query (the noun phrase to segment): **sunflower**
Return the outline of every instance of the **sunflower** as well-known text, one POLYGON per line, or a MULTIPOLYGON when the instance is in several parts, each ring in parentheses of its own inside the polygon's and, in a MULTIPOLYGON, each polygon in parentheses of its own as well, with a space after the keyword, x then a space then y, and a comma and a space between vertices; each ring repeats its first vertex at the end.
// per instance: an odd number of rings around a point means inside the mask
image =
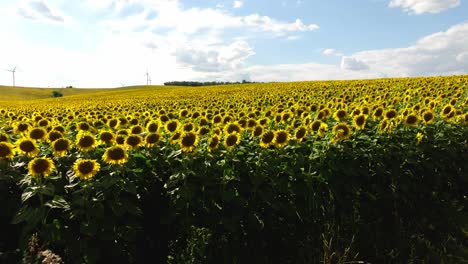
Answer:
POLYGON ((31 139, 39 141, 44 140, 47 134, 46 130, 42 128, 34 128, 30 130, 28 134, 31 139))
POLYGON ((279 130, 274 132, 275 136, 273 142, 275 146, 280 148, 283 147, 288 144, 288 143, 290 139, 290 133, 286 130, 279 130))
POLYGON ((341 121, 345 120, 348 116, 347 112, 345 111, 347 110, 341 109, 339 110, 338 110, 334 113, 333 117, 334 117, 336 121, 341 121))
POLYGON ((260 141, 260 146, 264 148, 267 148, 275 143, 272 141, 274 140, 275 136, 275 133, 272 131, 265 131, 262 135, 260 141))
POLYGON ((416 136, 417 143, 415 144, 419 145, 422 141, 424 137, 424 135, 422 133, 418 132, 416 136))
POLYGON ((298 143, 301 143, 304 138, 306 137, 307 133, 307 128, 304 126, 299 126, 296 130, 294 135, 295 139, 298 143))
POLYGON ((58 139, 63 137, 62 133, 58 131, 54 130, 53 130, 48 133, 47 138, 49 142, 52 142, 58 139))
POLYGON ((37 126, 43 127, 47 127, 49 125, 49 121, 47 119, 44 119, 40 120, 37 124, 39 125, 37 126))
POLYGON ((118 126, 118 122, 120 122, 116 119, 110 119, 109 121, 108 119, 107 125, 111 128, 116 128, 118 126))
POLYGON ((136 125, 134 126, 130 129, 130 133, 134 135, 138 135, 143 133, 144 132, 144 128, 142 126, 136 125))
POLYGON ((93 135, 85 133, 79 133, 77 136, 76 146, 79 150, 83 152, 87 152, 92 150, 96 148, 97 144, 95 137, 93 135))
POLYGON ((8 142, 10 141, 9 137, 6 133, 0 132, 0 142, 8 142))
POLYGON ((253 130, 252 133, 252 137, 257 137, 261 135, 262 135, 263 131, 263 126, 261 125, 256 125, 253 130))
POLYGON ((144 142, 146 146, 147 147, 151 148, 156 146, 161 140, 162 139, 162 135, 158 133, 150 133, 145 137, 144 142))
POLYGON ((310 126, 312 131, 314 132, 318 132, 323 122, 321 120, 317 120, 313 122, 310 126))
POLYGON ((238 123, 234 122, 235 123, 230 123, 226 125, 225 124, 224 131, 226 134, 230 134, 234 132, 239 133, 239 134, 242 133, 242 129, 240 125, 238 123))
POLYGON ((172 133, 176 131, 179 125, 178 121, 177 120, 173 120, 168 122, 167 122, 165 126, 165 130, 172 133))
POLYGON ((222 122, 222 116, 219 115, 215 115, 213 118, 213 124, 218 124, 222 122))
POLYGON ((394 118, 398 115, 397 114, 396 110, 392 109, 385 112, 385 118, 390 119, 394 118))
POLYGON ((441 114, 444 118, 448 118, 452 117, 450 116, 454 110, 453 106, 449 104, 450 105, 446 105, 443 109, 441 113, 441 114))
POLYGON ((156 133, 158 131, 159 127, 159 125, 157 121, 152 121, 147 124, 146 129, 149 133, 156 133))
POLYGON ((192 123, 185 123, 182 128, 183 131, 188 132, 195 130, 195 125, 192 123))
POLYGON ((3 159, 11 159, 14 157, 14 153, 13 149, 15 147, 11 144, 7 142, 0 142, 0 160, 3 159))
POLYGON ((413 126, 411 127, 417 126, 417 125, 419 121, 419 119, 417 115, 415 114, 410 114, 406 116, 405 120, 405 124, 409 126, 413 126))
POLYGON ((52 160, 52 159, 45 157, 41 157, 43 158, 36 158, 32 160, 28 163, 28 171, 31 176, 38 178, 43 177, 47 177, 55 170, 55 166, 53 161, 52 160))
POLYGON ((77 124, 77 129, 83 131, 88 131, 92 128, 91 127, 87 122, 81 122, 77 124))
POLYGON ((181 132, 176 132, 171 136, 170 140, 170 144, 174 144, 178 143, 181 136, 182 135, 181 132))
POLYGON ((254 128, 257 124, 257 123, 256 119, 252 118, 249 118, 247 121, 247 127, 250 129, 254 128))
POLYGON ((95 176, 99 171, 100 169, 100 164, 95 160, 85 159, 87 160, 81 159, 75 162, 73 166, 73 170, 74 170, 76 176, 77 176, 82 180, 88 180, 95 176))
POLYGON ((358 130, 363 130, 366 124, 366 115, 362 114, 359 115, 355 116, 354 115, 353 122, 353 126, 358 130))
POLYGON ((39 149, 34 140, 27 138, 22 138, 17 141, 16 144, 15 144, 18 151, 19 152, 26 155, 30 157, 35 157, 40 152, 39 149))
POLYGON ((335 125, 332 130, 334 135, 333 142, 336 142, 350 138, 352 131, 351 127, 346 123, 340 123, 336 125, 335 125))
POLYGON ((52 151, 54 155, 54 156, 59 157, 66 155, 69 150, 71 150, 72 146, 71 145, 71 141, 65 138, 59 138, 51 143, 52 151))
POLYGON ((115 165, 124 164, 128 162, 128 156, 127 152, 124 147, 120 146, 114 146, 107 149, 102 157, 102 158, 106 163, 115 165))
POLYGON ((328 130, 328 126, 325 122, 321 122, 318 132, 318 137, 323 137, 327 131, 328 130))
POLYGON ((211 152, 219 146, 219 136, 217 134, 213 134, 208 141, 208 152, 211 152))
POLYGON ((375 119, 379 119, 383 116, 384 110, 382 107, 377 107, 374 111, 373 115, 375 119))
POLYGON ((115 139, 115 135, 112 132, 108 131, 101 131, 99 135, 99 139, 100 143, 107 144, 111 144, 113 143, 115 139))
POLYGON ((118 145, 122 145, 125 144, 125 138, 127 138, 123 135, 118 135, 115 137, 115 141, 118 145))
POLYGON ((182 151, 186 152, 190 152, 194 151, 198 144, 198 137, 196 133, 190 131, 188 132, 184 132, 181 136, 179 142, 180 148, 181 146, 182 151))
POLYGON ((225 137, 224 144, 227 150, 231 150, 232 149, 239 144, 241 139, 239 134, 236 132, 232 132, 234 133, 231 133, 225 137))
POLYGON ((22 122, 17 124, 14 126, 14 132, 15 134, 19 134, 26 133, 29 128, 30 127, 28 123, 26 123, 22 122))
POLYGON ((143 144, 143 140, 141 136, 137 135, 129 135, 125 140, 125 145, 130 149, 137 149, 143 144))
POLYGON ((208 134, 208 133, 212 131, 208 128, 206 127, 200 127, 198 131, 198 133, 200 136, 204 136, 208 134))

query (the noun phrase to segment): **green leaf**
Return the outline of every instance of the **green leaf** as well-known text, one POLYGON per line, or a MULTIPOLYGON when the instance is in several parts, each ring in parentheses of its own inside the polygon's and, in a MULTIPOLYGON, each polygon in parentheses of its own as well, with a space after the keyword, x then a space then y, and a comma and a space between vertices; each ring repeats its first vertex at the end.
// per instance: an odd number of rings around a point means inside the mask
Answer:
POLYGON ((23 193, 22 192, 21 199, 23 203, 25 202, 36 194, 38 191, 37 187, 28 187, 28 189, 27 187, 23 193))
POLYGON ((58 196, 54 196, 54 198, 46 203, 45 202, 45 206, 52 208, 68 210, 70 209, 70 206, 66 200, 62 197, 58 196))

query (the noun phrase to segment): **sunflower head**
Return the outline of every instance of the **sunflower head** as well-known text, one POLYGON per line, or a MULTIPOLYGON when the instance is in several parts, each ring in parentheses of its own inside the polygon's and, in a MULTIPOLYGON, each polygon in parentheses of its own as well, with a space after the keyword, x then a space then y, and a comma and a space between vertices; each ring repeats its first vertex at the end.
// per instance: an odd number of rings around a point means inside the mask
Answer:
POLYGON ((445 118, 450 118, 451 113, 454 111, 454 107, 451 105, 449 104, 445 106, 442 110, 441 115, 445 118))
POLYGON ((58 131, 54 130, 53 130, 49 132, 47 136, 49 142, 52 142, 58 139, 63 137, 62 133, 58 131))
POLYGON ((85 133, 80 133, 77 135, 76 146, 80 151, 84 152, 88 152, 96 148, 97 144, 96 139, 93 135, 85 133))
POLYGON ((314 132, 318 132, 323 122, 320 120, 314 120, 316 121, 312 122, 311 126, 311 130, 314 132))
POLYGON ((47 134, 46 130, 42 128, 34 128, 29 131, 29 137, 34 140, 40 141, 45 139, 47 134))
POLYGON ((341 109, 339 110, 338 110, 333 114, 335 115, 333 115, 336 121, 341 121, 345 120, 348 116, 347 112, 345 111, 347 110, 341 109))
POLYGON ((110 164, 119 165, 124 164, 128 162, 128 154, 127 152, 123 146, 117 145, 119 146, 114 146, 107 149, 106 150, 102 158, 106 163, 110 164))
POLYGON ((336 125, 335 125, 332 130, 334 135, 333 142, 337 142, 342 140, 350 138, 352 131, 351 127, 346 123, 340 123, 336 125))
POLYGON ((18 151, 19 152, 24 154, 30 157, 34 157, 39 153, 39 149, 34 140, 27 138, 21 138, 23 139, 19 139, 16 143, 16 147, 18 151))
POLYGON ((0 132, 0 142, 8 142, 10 141, 9 137, 6 133, 2 132, 0 132))
POLYGON ((16 124, 16 126, 14 128, 14 133, 17 134, 26 133, 29 128, 30 127, 28 123, 21 122, 21 123, 16 124))
POLYGON ((142 126, 137 125, 133 126, 130 130, 130 133, 134 135, 138 135, 144 132, 144 128, 142 126))
POLYGON ((156 133, 158 131, 159 127, 159 123, 156 121, 152 121, 147 124, 146 129, 149 133, 156 133))
POLYGON ((77 124, 77 130, 85 131, 89 131, 91 127, 90 126, 87 122, 81 122, 77 124))
POLYGON ((183 152, 193 152, 197 146, 198 144, 198 137, 196 133, 191 131, 187 132, 185 132, 181 135, 179 140, 179 144, 183 152))
POLYGON ((208 141, 208 152, 211 152, 219 146, 219 136, 217 134, 213 134, 208 141))
POLYGON ((195 130, 195 126, 194 124, 189 122, 190 123, 185 123, 182 128, 183 131, 188 132, 195 130))
POLYGON ((0 142, 0 160, 5 159, 12 159, 14 156, 14 149, 13 145, 7 142, 0 142))
POLYGON ((167 122, 165 126, 165 130, 172 133, 176 131, 179 125, 178 121, 174 120, 170 120, 172 121, 167 122))
POLYGON ((273 142, 275 146, 280 148, 283 147, 288 144, 288 143, 290 139, 290 134, 288 131, 284 130, 277 130, 279 131, 275 131, 274 141, 273 142))
POLYGON ((235 123, 231 123, 227 124, 224 128, 224 131, 226 134, 230 134, 234 132, 241 134, 242 130, 241 126, 237 123, 233 122, 235 123))
POLYGON ((373 115, 375 119, 379 119, 383 116, 384 110, 382 107, 379 107, 375 109, 373 115))
POLYGON ((180 138, 182 134, 181 132, 176 132, 174 133, 173 133, 170 139, 170 144, 176 144, 178 143, 180 138))
POLYGON ((102 131, 101 133, 100 131, 99 138, 100 142, 104 143, 105 144, 110 144, 114 142, 115 138, 115 136, 112 132, 108 131, 102 131))
POLYGON ((366 124, 366 119, 367 119, 366 115, 362 114, 354 116, 353 121, 353 123, 354 127, 358 130, 363 130, 366 124))
POLYGON ((253 130, 252 132, 252 136, 254 137, 258 137, 258 136, 262 135, 263 131, 263 126, 261 125, 256 125, 253 130))
POLYGON ((239 144, 241 139, 239 134, 236 132, 232 132, 225 137, 224 144, 227 150, 231 150, 232 149, 239 144))
POLYGON ((274 144, 275 134, 273 131, 265 131, 261 136, 260 142, 260 146, 264 148, 267 148, 274 144))
POLYGON ((125 145, 130 149, 136 149, 140 147, 143 143, 143 140, 141 136, 137 135, 129 135, 125 140, 125 145))
POLYGON ((396 117, 397 115, 397 114, 396 110, 392 109, 385 112, 385 118, 390 119, 392 119, 396 117))
POLYGON ((418 125, 419 119, 417 115, 415 114, 408 114, 405 119, 405 124, 409 126, 412 126, 413 127, 418 125))
POLYGON ((32 160, 28 163, 28 171, 31 176, 38 178, 44 177, 48 177, 55 169, 55 167, 54 163, 51 159, 46 157, 41 157, 43 158, 36 158, 32 160))
POLYGON ((80 159, 74 163, 73 168, 74 171, 76 176, 77 176, 82 180, 88 180, 95 176, 100 169, 100 164, 95 160, 84 159, 80 159))
POLYGON ((306 137, 307 133, 307 128, 304 126, 299 126, 296 130, 294 134, 295 139, 298 143, 302 142, 302 140, 306 137))
POLYGON ((162 139, 162 135, 158 133, 150 133, 145 137, 144 142, 146 146, 147 147, 151 148, 156 146, 161 140, 162 139))
POLYGON ((60 138, 56 140, 55 140, 51 145, 54 156, 59 157, 66 155, 69 150, 71 150, 72 146, 71 145, 71 141, 65 138, 60 138))

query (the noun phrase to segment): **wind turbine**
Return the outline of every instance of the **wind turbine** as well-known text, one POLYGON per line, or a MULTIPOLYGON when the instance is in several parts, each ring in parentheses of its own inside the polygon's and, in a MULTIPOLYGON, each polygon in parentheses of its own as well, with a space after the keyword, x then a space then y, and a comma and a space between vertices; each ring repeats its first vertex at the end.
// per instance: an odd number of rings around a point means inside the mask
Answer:
POLYGON ((15 74, 17 67, 16 65, 14 68, 10 70, 10 69, 5 70, 8 71, 12 73, 13 81, 13 88, 15 85, 15 74))
POLYGON ((147 82, 147 86, 151 84, 151 80, 150 75, 148 71, 148 68, 146 71, 145 77, 146 75, 147 82))

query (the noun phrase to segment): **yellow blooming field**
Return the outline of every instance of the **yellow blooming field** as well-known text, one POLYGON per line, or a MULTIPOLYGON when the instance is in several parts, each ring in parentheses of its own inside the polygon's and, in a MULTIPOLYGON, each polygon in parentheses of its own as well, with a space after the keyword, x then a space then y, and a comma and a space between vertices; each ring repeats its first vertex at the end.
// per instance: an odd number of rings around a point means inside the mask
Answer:
POLYGON ((360 255, 347 260, 362 260, 380 263, 412 259, 426 261, 429 250, 439 257, 447 257, 446 251, 456 248, 450 255, 451 262, 466 253, 458 250, 467 245, 467 224, 457 224, 466 214, 468 184, 466 168, 468 113, 468 76, 249 84, 208 87, 179 87, 157 86, 92 90, 68 89, 62 98, 47 98, 51 90, 35 90, 34 94, 24 97, 16 87, 10 97, 5 87, 0 98, 0 180, 2 202, 7 201, 11 210, 1 215, 0 232, 10 230, 8 241, 0 242, 0 253, 20 247, 23 253, 32 234, 37 233, 45 246, 52 248, 66 260, 76 259, 76 263, 104 263, 113 258, 128 263, 141 263, 149 252, 142 253, 138 248, 157 251, 163 261, 178 263, 192 259, 209 262, 229 258, 245 263, 246 259, 261 262, 323 263, 326 256, 324 241, 339 237, 335 250, 338 255, 347 246, 360 255), (158 230, 166 230, 172 220, 176 227, 161 237, 148 231, 148 218, 155 222, 158 230), (444 214, 453 224, 433 219, 436 214, 444 214), (254 245, 266 254, 254 254, 248 249, 254 245), (165 251, 155 245, 156 241, 165 241, 165 251), (446 157, 456 165, 439 164, 446 157), (200 255, 188 250, 191 246, 199 247, 200 255), (283 253, 265 253, 283 247, 283 253), (384 243, 382 237, 399 236, 384 243), (429 211, 417 211, 426 206, 429 211), (302 236, 311 232, 311 237, 302 236))

